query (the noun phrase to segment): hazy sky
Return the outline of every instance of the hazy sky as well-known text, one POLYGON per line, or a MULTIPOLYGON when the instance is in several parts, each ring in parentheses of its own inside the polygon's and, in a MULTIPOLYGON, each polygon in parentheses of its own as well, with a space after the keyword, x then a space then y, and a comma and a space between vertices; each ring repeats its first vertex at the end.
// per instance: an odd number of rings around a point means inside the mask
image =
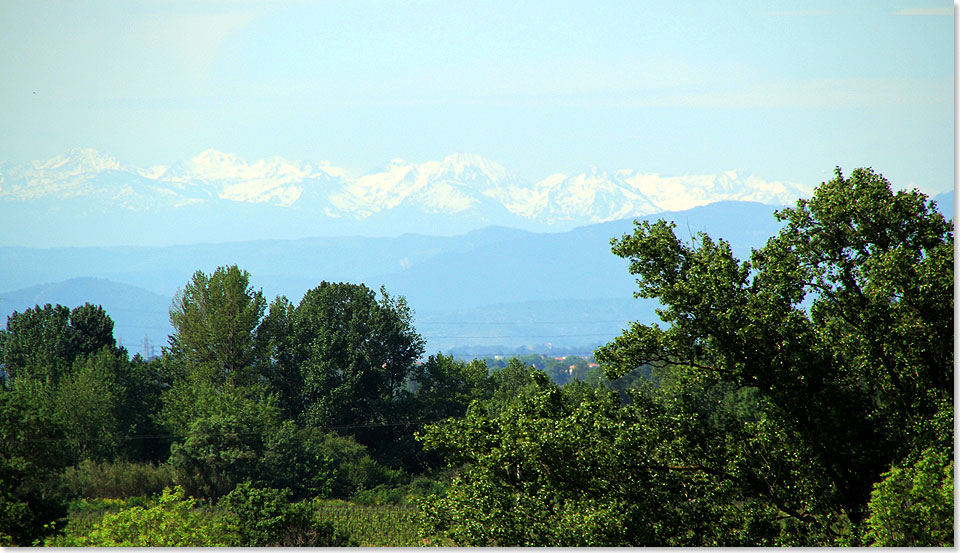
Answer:
POLYGON ((94 147, 137 166, 166 165, 212 147, 252 160, 277 155, 294 159, 327 160, 355 171, 367 171, 396 156, 419 162, 458 152, 478 153, 502 163, 529 181, 594 165, 607 170, 630 168, 670 175, 739 169, 766 178, 814 185, 831 177, 833 167, 872 166, 900 186, 938 193, 954 186, 954 28, 952 3, 921 0, 885 1, 590 1, 246 1, 171 2, 0 0, 0 160, 20 162, 51 157, 76 146, 94 147))

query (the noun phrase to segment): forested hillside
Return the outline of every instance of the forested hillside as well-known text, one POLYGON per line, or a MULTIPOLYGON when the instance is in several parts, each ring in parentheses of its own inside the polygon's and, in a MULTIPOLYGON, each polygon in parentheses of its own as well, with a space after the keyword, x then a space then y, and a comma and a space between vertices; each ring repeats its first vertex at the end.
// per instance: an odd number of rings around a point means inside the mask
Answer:
MULTIPOLYGON (((595 351, 595 361, 542 356, 465 360, 429 352, 412 316, 413 300, 362 284, 321 281, 299 298, 264 295, 255 274, 233 264, 194 272, 172 300, 170 344, 155 358, 133 355, 118 343, 111 314, 98 304, 41 305, 10 314, 0 335, 0 545, 93 546, 391 546, 414 545, 538 546, 953 546, 954 419, 953 225, 919 192, 895 192, 882 176, 862 168, 845 177, 839 170, 809 198, 776 213, 774 236, 748 254, 724 239, 662 221, 642 221, 611 243, 614 255, 636 281, 638 297, 660 302, 659 324, 635 323, 595 351)), ((532 295, 539 275, 513 274, 529 282, 517 289, 532 295)))

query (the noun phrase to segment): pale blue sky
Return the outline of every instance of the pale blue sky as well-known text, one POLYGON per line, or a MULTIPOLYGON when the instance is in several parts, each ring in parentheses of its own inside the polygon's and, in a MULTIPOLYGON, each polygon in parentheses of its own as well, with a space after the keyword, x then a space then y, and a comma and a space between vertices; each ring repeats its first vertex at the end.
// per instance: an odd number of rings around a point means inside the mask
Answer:
POLYGON ((954 186, 954 27, 951 2, 921 0, 792 2, 502 1, 294 1, 125 2, 0 0, 0 161, 20 162, 48 158, 75 146, 94 147, 138 166, 169 164, 211 147, 254 160, 270 156, 329 161, 361 173, 395 157, 422 162, 456 152, 477 153, 496 160, 533 182, 552 172, 576 172, 593 165, 609 170, 629 168, 671 175, 740 169, 765 178, 814 185, 830 177, 834 167, 872 166, 900 186, 938 193, 954 186))

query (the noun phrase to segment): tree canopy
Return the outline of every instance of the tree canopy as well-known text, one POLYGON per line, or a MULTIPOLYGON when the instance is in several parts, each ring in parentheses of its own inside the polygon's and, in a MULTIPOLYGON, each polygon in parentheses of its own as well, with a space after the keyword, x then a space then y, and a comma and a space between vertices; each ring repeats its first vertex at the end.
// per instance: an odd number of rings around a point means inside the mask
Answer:
POLYGON ((170 311, 170 321, 175 333, 169 337, 171 351, 196 365, 206 367, 212 371, 211 378, 236 384, 250 380, 250 371, 254 358, 255 332, 262 319, 266 305, 262 292, 253 290, 249 282, 250 274, 235 266, 219 267, 210 277, 198 270, 190 281, 176 296, 170 311))
POLYGON ((633 233, 613 241, 613 253, 628 259, 639 288, 637 296, 660 300, 659 316, 667 326, 634 324, 612 342, 596 350, 596 356, 610 379, 652 368, 661 386, 633 392, 633 405, 618 406, 587 398, 577 407, 544 389, 498 413, 473 409, 465 419, 428 430, 426 444, 446 454, 462 471, 445 497, 424 503, 430 528, 467 545, 831 545, 871 543, 877 536, 902 535, 886 515, 870 510, 902 496, 921 506, 910 511, 914 525, 941 524, 940 479, 911 495, 901 474, 943 475, 953 450, 953 227, 919 191, 893 191, 888 180, 868 169, 857 169, 847 178, 838 169, 835 178, 819 187, 812 198, 775 214, 785 226, 747 261, 736 260, 728 243, 701 233, 689 244, 677 237, 670 222, 638 222, 633 233), (584 543, 560 530, 575 521, 594 532, 584 543), (624 520, 618 516, 639 505, 642 511, 624 520), (929 449, 950 452, 946 457, 929 457, 929 449))
POLYGON ((384 422, 391 404, 413 369, 413 364, 423 354, 424 342, 412 327, 412 315, 404 299, 391 297, 382 289, 379 301, 375 293, 364 285, 322 282, 319 286, 307 292, 292 314, 290 325, 292 341, 292 363, 299 368, 302 385, 299 394, 303 407, 303 417, 308 424, 319 427, 384 422))

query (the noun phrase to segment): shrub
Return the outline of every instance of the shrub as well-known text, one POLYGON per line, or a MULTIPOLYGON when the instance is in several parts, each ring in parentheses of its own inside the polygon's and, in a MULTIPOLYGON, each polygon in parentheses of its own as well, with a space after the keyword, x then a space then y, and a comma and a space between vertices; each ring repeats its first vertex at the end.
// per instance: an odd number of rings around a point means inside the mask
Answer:
POLYGON ((236 537, 235 545, 263 547, 268 546, 306 546, 310 547, 356 545, 352 539, 329 522, 319 520, 316 513, 308 502, 290 503, 291 492, 287 489, 257 488, 248 481, 237 486, 218 503, 227 527, 236 537))
POLYGON ((342 499, 350 498, 359 491, 382 485, 394 486, 403 480, 404 475, 402 471, 384 466, 378 463, 369 455, 366 447, 356 442, 353 437, 328 433, 319 435, 313 431, 310 448, 328 459, 332 477, 329 483, 330 497, 342 499))
POLYGON ((407 505, 415 505, 416 499, 430 495, 442 495, 445 491, 448 484, 440 480, 424 475, 414 477, 409 482, 399 485, 380 484, 370 489, 360 490, 351 498, 352 502, 363 505, 384 505, 388 504, 407 505))
POLYGON ((315 429, 298 429, 293 421, 285 421, 266 440, 266 449, 263 456, 257 482, 261 487, 288 488, 296 500, 315 497, 326 497, 330 495, 335 475, 334 463, 331 457, 332 451, 326 444, 326 439, 322 431, 315 429))
POLYGON ((182 486, 192 495, 215 501, 230 492, 237 483, 254 477, 257 472, 259 455, 262 450, 259 434, 247 422, 233 415, 215 415, 194 421, 184 442, 172 444, 169 462, 174 469, 177 484, 182 486))
POLYGON ((186 496, 182 487, 164 489, 156 505, 150 508, 134 507, 117 512, 105 514, 87 535, 81 536, 70 535, 49 539, 44 543, 48 546, 67 547, 109 547, 124 546, 147 547, 190 547, 231 546, 235 540, 222 523, 196 509, 196 500, 186 496))

